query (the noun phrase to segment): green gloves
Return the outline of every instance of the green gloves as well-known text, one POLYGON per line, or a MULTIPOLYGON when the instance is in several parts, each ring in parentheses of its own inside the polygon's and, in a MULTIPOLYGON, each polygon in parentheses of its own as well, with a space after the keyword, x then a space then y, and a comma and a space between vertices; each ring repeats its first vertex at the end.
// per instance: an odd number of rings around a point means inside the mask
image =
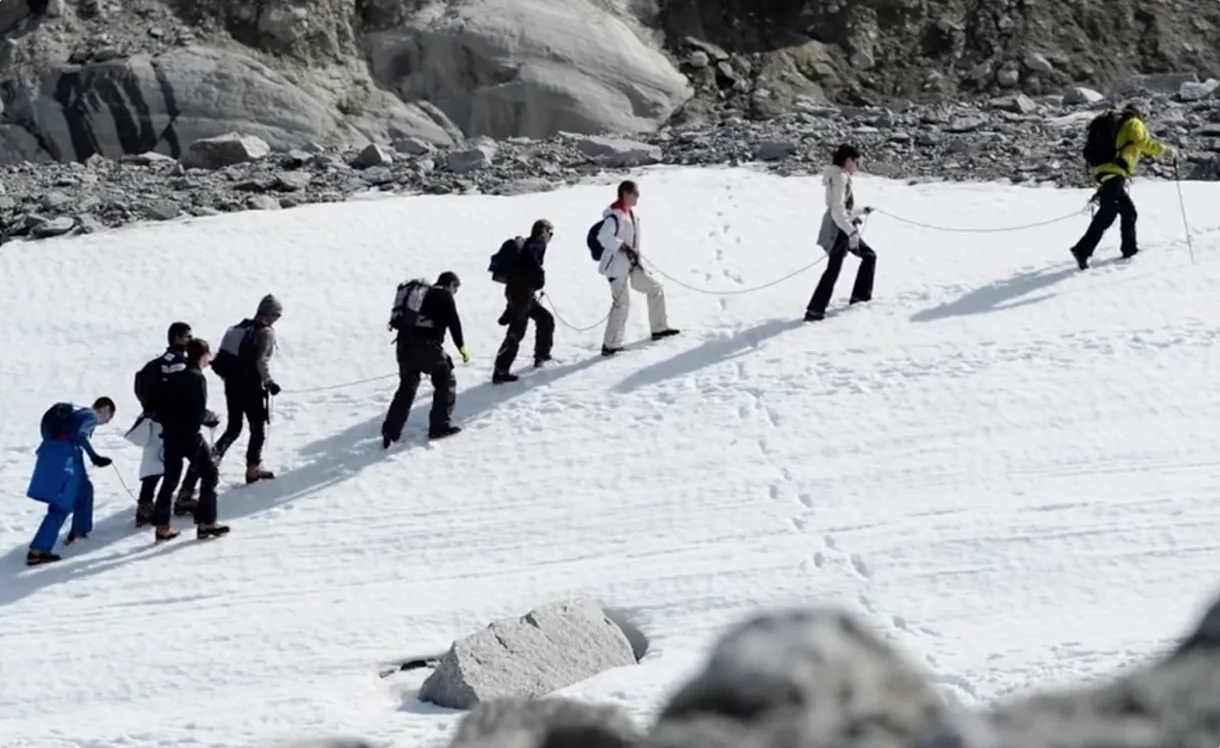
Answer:
POLYGON ((464 346, 459 349, 459 353, 464 363, 470 363, 470 356, 466 347, 464 346))

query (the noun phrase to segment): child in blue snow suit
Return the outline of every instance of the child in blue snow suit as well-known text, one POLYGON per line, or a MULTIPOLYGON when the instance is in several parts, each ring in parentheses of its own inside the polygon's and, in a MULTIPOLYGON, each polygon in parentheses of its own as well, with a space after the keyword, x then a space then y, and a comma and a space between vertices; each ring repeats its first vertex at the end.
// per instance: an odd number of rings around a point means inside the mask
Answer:
POLYGON ((95 467, 104 467, 111 464, 110 458, 98 456, 90 442, 94 429, 109 422, 115 414, 116 406, 109 397, 101 397, 96 400, 91 408, 75 408, 67 403, 58 403, 45 413, 40 428, 42 441, 37 451, 36 463, 27 492, 27 497, 48 504, 47 513, 32 541, 27 556, 27 566, 34 566, 61 560, 52 550, 69 513, 73 518, 65 544, 87 537, 92 528, 93 514, 93 486, 85 469, 84 460, 86 454, 95 467))

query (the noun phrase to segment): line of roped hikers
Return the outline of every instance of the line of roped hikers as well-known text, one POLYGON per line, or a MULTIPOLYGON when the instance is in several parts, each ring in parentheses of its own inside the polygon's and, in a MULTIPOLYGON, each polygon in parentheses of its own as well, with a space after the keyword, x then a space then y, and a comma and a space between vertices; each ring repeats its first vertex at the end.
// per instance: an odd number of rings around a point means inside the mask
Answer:
MULTIPOLYGON (((230 530, 216 521, 220 461, 248 422, 251 433, 246 456, 246 483, 275 478, 260 465, 272 400, 280 391, 268 365, 276 347, 274 327, 284 308, 272 294, 261 299, 255 315, 226 330, 215 358, 207 341, 193 337, 190 325, 178 321, 169 326, 167 350, 138 370, 134 391, 143 411, 124 437, 143 449, 136 526, 154 525, 156 543, 179 536, 170 516, 193 516, 198 539, 221 537, 230 530), (209 366, 224 382, 228 426, 210 449, 202 436, 203 427, 215 428, 220 420, 208 407, 208 387, 203 371, 209 366)), ((387 328, 394 330, 399 383, 380 430, 384 449, 399 440, 423 375, 433 384, 428 438, 443 439, 462 430, 451 422, 456 398, 454 363, 442 346, 447 332, 464 362, 470 362, 454 297, 462 284, 456 272, 445 271, 432 283, 418 277, 397 286, 387 328)), ((84 464, 86 457, 98 468, 111 464, 110 459, 97 455, 89 441, 96 426, 110 422, 117 410, 113 399, 101 396, 89 409, 58 402, 42 416, 41 442, 27 495, 49 506, 29 549, 26 562, 32 566, 61 560, 52 550, 65 521, 72 517, 66 544, 87 538, 92 528, 93 488, 84 464)), ((1150 138, 1140 106, 1129 103, 1123 110, 1105 109, 1090 122, 1083 156, 1098 187, 1093 199, 1099 207, 1083 237, 1070 250, 1082 271, 1105 231, 1121 216, 1121 254, 1125 259, 1137 254, 1135 209, 1126 187, 1142 155, 1177 159, 1173 149, 1150 138)), ((600 354, 611 357, 622 350, 631 290, 645 294, 652 340, 660 340, 680 333, 669 324, 663 286, 642 267, 637 184, 630 180, 619 183, 615 200, 589 230, 585 241, 600 273, 608 280, 612 298, 600 354)), ((508 329, 493 363, 492 382, 498 385, 518 380, 511 370, 531 319, 535 324, 534 365, 539 368, 551 360, 555 318, 538 300, 545 283, 544 259, 555 228, 548 219, 535 220, 529 236, 509 239, 492 256, 488 269, 494 281, 505 285, 506 308, 497 322, 508 329)), ((872 300, 877 254, 861 239, 862 221, 872 207, 856 208, 852 178, 860 163, 860 151, 848 143, 837 148, 822 177, 825 208, 816 243, 827 253, 828 262, 803 315, 806 322, 822 321, 848 253, 861 259, 849 301, 852 305, 872 300)))

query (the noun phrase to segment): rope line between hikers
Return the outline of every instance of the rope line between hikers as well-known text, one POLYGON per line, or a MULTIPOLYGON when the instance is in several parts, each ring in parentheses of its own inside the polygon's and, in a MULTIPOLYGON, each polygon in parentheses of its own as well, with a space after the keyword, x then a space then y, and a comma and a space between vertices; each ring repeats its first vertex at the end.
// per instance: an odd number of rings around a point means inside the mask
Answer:
MULTIPOLYGON (((1091 199, 1083 209, 1050 219, 1026 224, 998 227, 954 227, 931 224, 913 220, 875 207, 871 212, 911 226, 940 232, 978 234, 1009 233, 1033 229, 1068 221, 1088 212, 1093 204, 1091 199)), ((754 287, 734 289, 712 289, 693 286, 664 271, 648 258, 641 258, 652 272, 681 287, 696 293, 714 296, 734 296, 750 294, 771 288, 803 274, 825 261, 827 255, 823 254, 818 259, 775 280, 754 287)), ((346 389, 357 386, 387 380, 397 376, 397 371, 386 374, 315 387, 283 390, 281 394, 305 394, 346 389)), ((543 290, 539 297, 545 300, 556 320, 566 328, 577 333, 589 332, 603 325, 609 317, 609 313, 593 324, 585 326, 577 325, 563 317, 558 306, 551 295, 543 290)), ((1181 201, 1184 225, 1186 221, 1184 201, 1181 201)), ((1190 259, 1194 262, 1192 246, 1190 259)))

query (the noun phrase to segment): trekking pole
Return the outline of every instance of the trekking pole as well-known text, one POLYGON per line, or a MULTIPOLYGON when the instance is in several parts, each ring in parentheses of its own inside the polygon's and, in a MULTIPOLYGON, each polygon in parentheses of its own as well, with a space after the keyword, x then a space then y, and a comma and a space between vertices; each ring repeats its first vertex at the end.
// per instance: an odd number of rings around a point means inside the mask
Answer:
POLYGON ((1186 237, 1186 241, 1192 265, 1196 264, 1193 249, 1193 242, 1186 212, 1183 192, 1181 184, 1179 163, 1176 159, 1174 163, 1175 177, 1175 182, 1177 190, 1183 225, 1186 237))

